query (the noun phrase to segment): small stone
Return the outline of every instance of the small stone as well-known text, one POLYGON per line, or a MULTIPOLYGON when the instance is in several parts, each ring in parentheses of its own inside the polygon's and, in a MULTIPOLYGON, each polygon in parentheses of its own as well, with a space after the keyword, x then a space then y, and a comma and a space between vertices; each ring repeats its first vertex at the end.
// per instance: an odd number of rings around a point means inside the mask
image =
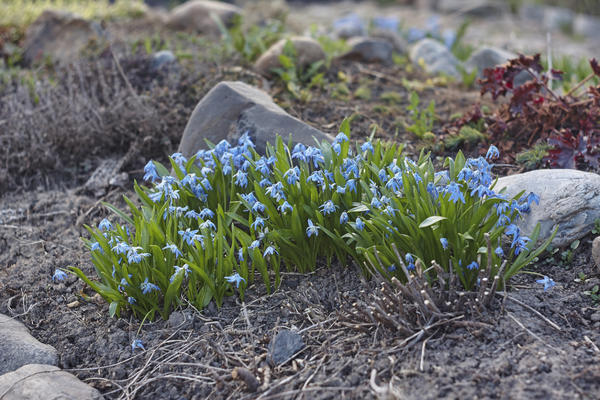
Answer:
POLYGON ((592 259, 594 262, 596 266, 600 268, 600 236, 599 236, 595 238, 594 239, 592 243, 592 259))
POLYGON ((359 15, 355 13, 351 13, 339 18, 333 22, 333 31, 335 36, 342 39, 346 39, 359 36, 365 36, 367 33, 367 26, 365 22, 359 15))
POLYGON ((164 50, 157 52, 153 55, 151 63, 151 70, 156 71, 165 68, 173 64, 177 61, 176 56, 169 50, 164 50))
POLYGON ((97 22, 86 20, 69 12, 46 10, 28 27, 25 35, 23 59, 27 66, 41 61, 47 56, 60 63, 68 63, 77 59, 81 51, 91 42, 101 43, 107 40, 107 34, 97 22))
MULTIPOLYGON (((491 47, 483 47, 473 53, 465 63, 465 70, 470 73, 474 70, 478 71, 478 77, 482 79, 484 69, 494 67, 506 63, 507 61, 518 57, 519 55, 499 48, 491 47)), ((521 71, 514 79, 514 85, 519 86, 531 78, 530 74, 526 71, 521 71)))
POLYGON ((595 312, 590 316, 590 320, 594 322, 600 322, 600 312, 595 312))
POLYGON ((339 58, 368 63, 375 63, 390 64, 392 61, 392 54, 393 46, 386 40, 377 38, 361 37, 355 37, 347 41, 347 45, 351 46, 351 50, 339 58))
POLYGON ((174 8, 167 19, 166 26, 171 29, 182 30, 193 32, 215 34, 219 33, 219 28, 212 16, 218 17, 225 26, 231 26, 236 16, 240 16, 242 12, 239 7, 219 1, 199 0, 193 0, 184 3, 174 8))
POLYGON ((428 38, 425 38, 414 44, 410 52, 410 58, 413 64, 421 66, 430 74, 437 74, 442 73, 459 79, 460 75, 458 68, 459 62, 456 58, 443 44, 436 40, 428 38))
POLYGON ((270 342, 269 347, 268 359, 271 364, 280 365, 289 360, 294 354, 303 349, 305 345, 301 336, 297 333, 286 329, 279 332, 270 342))
POLYGON ((575 34, 591 38, 600 38, 600 18, 593 16, 580 14, 576 16, 573 25, 573 30, 575 34))
POLYGON ((506 194, 511 197, 524 190, 526 195, 531 191, 540 197, 540 204, 531 203, 531 212, 525 215, 516 223, 527 237, 531 234, 537 223, 541 225, 539 240, 545 240, 550 236, 555 226, 559 224, 559 229, 551 244, 555 247, 562 247, 566 246, 590 233, 594 227, 595 220, 600 217, 600 175, 593 173, 568 169, 550 169, 546 170, 537 170, 500 178, 495 187, 496 192, 506 187, 506 194))
POLYGON ((14 371, 0 376, 0 395, 3 400, 34 400, 65 399, 90 400, 100 400, 104 397, 96 389, 89 386, 82 382, 73 375, 61 370, 57 367, 49 365, 35 364, 28 364, 14 371))
POLYGON ((174 328, 182 327, 187 321, 186 316, 183 312, 175 311, 170 314, 168 321, 169 327, 174 328))
POLYGON ((388 41, 393 47, 393 51, 400 55, 408 54, 408 44, 406 40, 402 36, 395 32, 389 30, 377 29, 373 29, 370 36, 374 38, 382 39, 388 41))
POLYGON ((79 306, 80 304, 81 303, 77 300, 74 301, 67 304, 68 309, 69 308, 75 308, 79 306))
POLYGON ((286 44, 288 40, 292 43, 296 54, 296 63, 298 67, 305 68, 316 62, 325 60, 326 56, 322 46, 315 40, 309 37, 296 36, 289 39, 281 39, 264 52, 256 61, 254 65, 255 71, 266 77, 271 77, 273 74, 272 70, 281 67, 279 59, 283 52, 286 44))
POLYGON ((290 135, 293 143, 302 143, 306 145, 315 145, 315 137, 320 143, 324 140, 332 142, 334 138, 318 130, 291 116, 278 106, 268 94, 243 82, 221 82, 211 89, 198 104, 192 114, 184 131, 178 151, 188 157, 203 149, 207 148, 206 139, 217 145, 222 140, 227 140, 235 144, 238 138, 247 131, 254 142, 256 151, 261 154, 265 154, 267 143, 275 143, 277 135, 281 135, 285 143, 290 135))
POLYGON ((573 27, 574 17, 575 19, 575 13, 571 10, 565 8, 557 7, 545 7, 544 12, 544 18, 543 22, 546 29, 553 31, 558 31, 562 30, 571 31, 573 27))

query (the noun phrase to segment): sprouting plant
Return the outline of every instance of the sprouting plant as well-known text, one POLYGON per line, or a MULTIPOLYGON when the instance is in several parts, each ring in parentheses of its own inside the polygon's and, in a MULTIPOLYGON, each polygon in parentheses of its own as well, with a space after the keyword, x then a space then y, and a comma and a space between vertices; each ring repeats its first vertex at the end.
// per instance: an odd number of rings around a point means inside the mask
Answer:
MULTIPOLYGON (((256 154, 251 137, 243 135, 235 146, 223 141, 188 158, 177 152, 170 157, 170 169, 150 160, 144 169, 147 186, 134 185, 140 206, 125 197, 129 210, 125 212, 107 204, 121 222, 104 220, 96 227, 87 227, 91 237, 85 241, 90 251, 98 280, 92 280, 76 267, 70 269, 109 302, 109 314, 118 316, 124 310, 130 310, 138 317, 153 319, 159 314, 164 320, 173 309, 187 301, 200 310, 213 300, 219 307, 225 296, 236 294, 243 297, 247 286, 260 279, 268 293, 280 284, 282 268, 303 272, 314 270, 318 260, 347 264, 351 259, 369 275, 378 264, 381 272, 405 283, 417 264, 428 265, 433 260, 466 291, 477 288, 478 271, 484 259, 494 274, 507 280, 543 251, 550 241, 535 249, 539 227, 527 238, 513 223, 538 198, 532 194, 510 198, 494 191, 490 165, 485 158, 467 159, 461 154, 446 160, 445 171, 435 172, 429 156, 422 153, 417 162, 405 157, 399 145, 367 142, 352 147, 349 139, 350 129, 346 119, 333 143, 321 143, 317 147, 287 144, 279 137, 274 145, 269 144, 265 155, 256 154), (507 237, 510 245, 502 245, 502 236, 507 237), (393 248, 402 253, 399 258, 393 248)), ((438 281, 433 270, 426 270, 423 277, 432 284, 438 281)), ((487 159, 498 157, 497 149, 491 146, 487 159)))
POLYGON ((281 81, 285 83, 286 90, 296 98, 304 102, 308 102, 311 98, 310 89, 316 86, 322 86, 324 83, 324 73, 320 71, 324 64, 324 61, 318 61, 304 68, 299 65, 295 48, 292 41, 288 40, 285 44, 281 55, 279 56, 280 68, 275 68, 273 71, 281 81))
POLYGON ((464 145, 474 145, 485 140, 486 136, 481 132, 475 128, 467 125, 464 125, 456 135, 447 136, 444 140, 445 147, 451 149, 456 149, 464 145))
POLYGON ((269 20, 265 25, 253 25, 246 29, 244 29, 242 16, 235 16, 232 22, 232 25, 228 30, 219 18, 213 18, 221 33, 224 45, 229 52, 236 52, 242 56, 245 61, 249 63, 254 61, 270 47, 274 43, 283 37, 284 31, 284 25, 282 21, 278 20, 269 20))
POLYGON ((542 167, 544 163, 544 159, 548 156, 548 151, 553 147, 545 143, 536 143, 529 149, 527 149, 516 155, 516 162, 523 165, 526 170, 531 170, 542 167))
POLYGON ((596 218, 594 221, 594 227, 592 231, 592 233, 596 235, 600 234, 600 218, 596 218))
POLYGON ((420 99, 418 94, 413 90, 410 94, 410 103, 407 109, 413 122, 410 126, 409 124, 406 129, 414 134, 419 138, 423 138, 428 133, 432 131, 435 118, 435 101, 432 99, 427 107, 421 110, 419 108, 420 99))

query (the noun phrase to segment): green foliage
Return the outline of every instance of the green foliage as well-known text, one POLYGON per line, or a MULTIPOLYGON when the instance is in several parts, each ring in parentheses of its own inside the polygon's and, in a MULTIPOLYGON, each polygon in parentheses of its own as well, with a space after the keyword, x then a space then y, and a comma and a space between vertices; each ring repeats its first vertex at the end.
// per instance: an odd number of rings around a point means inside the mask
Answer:
POLYGON ((414 91, 410 93, 410 104, 407 109, 413 122, 410 126, 409 124, 406 129, 416 135, 418 138, 423 139, 426 134, 432 131, 435 118, 435 101, 431 100, 427 108, 420 110, 419 107, 420 99, 417 92, 414 91))
POLYGON ((485 135, 477 129, 467 125, 462 127, 457 135, 452 135, 448 137, 444 140, 445 147, 451 149, 456 149, 466 144, 473 145, 482 141, 486 139, 485 135))
MULTIPOLYGON (((188 302, 200 310, 212 300, 219 306, 225 297, 237 293, 242 299, 247 286, 260 278, 268 294, 281 283, 281 270, 306 272, 314 270, 318 259, 330 263, 335 259, 345 265, 352 259, 367 275, 375 265, 386 265, 380 273, 405 281, 412 262, 418 260, 425 265, 435 260, 468 290, 475 288, 481 258, 490 258, 497 273, 501 265, 504 278, 509 279, 541 252, 549 242, 534 250, 539 227, 528 240, 511 223, 533 200, 531 195, 507 199, 494 193, 489 165, 484 158, 466 160, 461 153, 445 162, 446 171, 435 173, 432 161, 424 152, 416 163, 402 155, 402 145, 368 142, 352 148, 348 138, 350 134, 349 121, 345 120, 335 141, 314 147, 286 145, 279 136, 274 146, 268 145, 265 157, 256 153, 248 136, 242 136, 235 147, 224 141, 187 159, 177 152, 168 167, 150 161, 145 168, 145 180, 155 182, 151 187, 135 185, 137 202, 126 198, 127 212, 107 204, 124 225, 104 220, 96 228, 88 227, 91 238, 84 241, 90 250, 98 280, 92 280, 76 267, 70 269, 108 302, 110 314, 118 316, 127 308, 139 318, 166 318, 173 309, 188 302), (512 236, 512 244, 504 256, 500 246, 503 233, 512 236), (395 250, 404 253, 407 265, 393 270, 392 265, 403 266, 395 250), (487 235, 497 248, 494 252, 482 242, 487 235)), ((430 283, 436 279, 432 271, 426 269, 425 274, 430 283)))
MULTIPOLYGON (((565 92, 567 92, 581 82, 585 80, 588 76, 593 74, 589 61, 585 58, 580 58, 578 59, 571 56, 566 56, 564 55, 553 60, 553 69, 563 71, 562 79, 553 81, 553 87, 560 87, 565 92)), ((600 83, 600 79, 597 77, 593 77, 586 82, 588 86, 591 85, 596 85, 600 83)), ((548 71, 548 60, 544 58, 540 61, 545 71, 548 71)))
POLYGON ((253 25, 246 29, 244 29, 242 16, 236 16, 233 21, 231 28, 227 29, 219 18, 213 17, 222 35, 224 45, 229 53, 236 52, 241 55, 246 62, 250 63, 254 61, 272 45, 283 37, 285 28, 283 22, 278 20, 273 20, 269 21, 264 25, 253 25))
POLYGON ((114 4, 110 4, 108 0, 38 0, 34 1, 28 0, 2 0, 0 3, 0 26, 11 26, 26 27, 36 19, 44 10, 51 9, 56 9, 68 11, 87 19, 100 19, 133 18, 144 15, 147 9, 143 0, 116 0, 114 4))
POLYGON ((287 40, 284 46, 282 54, 279 56, 280 68, 275 68, 273 71, 284 84, 288 92, 298 99, 303 102, 308 102, 311 98, 310 89, 314 87, 322 87, 324 84, 324 72, 319 72, 324 65, 324 61, 318 61, 304 68, 299 64, 295 47, 291 41, 287 40))
POLYGON ((544 158, 548 155, 548 151, 553 147, 545 142, 542 143, 537 143, 531 148, 523 151, 516 156, 516 162, 523 165, 527 170, 531 170, 539 168, 543 165, 544 158))
POLYGON ((470 56, 473 52, 475 48, 471 45, 464 43, 464 38, 471 22, 469 19, 465 19, 461 24, 457 30, 456 34, 456 38, 452 45, 451 50, 455 57, 461 61, 466 61, 470 56))

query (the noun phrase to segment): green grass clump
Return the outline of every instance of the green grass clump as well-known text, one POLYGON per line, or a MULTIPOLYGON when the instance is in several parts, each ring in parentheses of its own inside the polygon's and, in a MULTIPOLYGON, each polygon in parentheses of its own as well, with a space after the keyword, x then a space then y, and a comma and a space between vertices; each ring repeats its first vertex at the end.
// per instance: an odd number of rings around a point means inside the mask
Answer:
POLYGON ((0 3, 0 26, 11 26, 26 27, 42 14, 42 12, 49 9, 68 11, 87 19, 100 19, 129 18, 142 16, 146 12, 147 8, 142 0, 116 0, 114 4, 110 4, 108 0, 38 0, 34 1, 22 0, 2 0, 0 3))

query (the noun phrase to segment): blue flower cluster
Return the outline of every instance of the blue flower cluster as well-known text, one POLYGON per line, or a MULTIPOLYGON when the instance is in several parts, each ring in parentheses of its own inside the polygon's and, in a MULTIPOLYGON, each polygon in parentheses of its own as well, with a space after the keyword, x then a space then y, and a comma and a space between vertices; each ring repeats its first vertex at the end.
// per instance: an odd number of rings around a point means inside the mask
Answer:
MULTIPOLYGON (((89 243, 96 262, 111 263, 113 280, 125 304, 140 308, 145 297, 165 298, 171 286, 191 281, 196 285, 216 279, 211 294, 221 293, 218 285, 227 285, 232 290, 252 281, 251 271, 279 264, 281 259, 288 267, 303 269, 298 264, 314 264, 316 258, 348 255, 359 260, 366 251, 389 240, 400 241, 408 271, 414 270, 418 259, 427 261, 422 250, 416 249, 424 243, 410 243, 411 228, 406 228, 406 222, 418 226, 427 216, 448 214, 458 219, 467 218, 475 203, 493 202, 492 215, 499 221, 491 227, 510 236, 512 253, 517 255, 525 249, 530 238, 524 237, 514 223, 538 198, 533 193, 516 201, 494 192, 490 160, 498 156, 498 150, 492 146, 486 156, 467 160, 459 171, 433 172, 422 159, 417 162, 387 150, 383 145, 366 142, 352 150, 346 133, 340 132, 332 143, 314 147, 298 143, 290 150, 281 141, 264 156, 256 154, 251 138, 244 133, 235 146, 224 140, 208 150, 201 150, 189 160, 178 152, 171 157, 174 176, 166 175, 165 168, 151 161, 144 168, 144 180, 153 186, 141 190, 148 203, 148 212, 139 212, 139 218, 149 218, 146 213, 159 213, 156 218, 137 226, 134 236, 124 227, 104 219, 98 226, 98 241, 89 243), (156 272, 156 267, 166 263, 170 272, 156 272), (198 269, 194 264, 203 263, 204 272, 197 279, 198 269), (218 239, 224 241, 216 251, 218 239)), ((457 265, 466 265, 465 273, 480 269, 474 255, 462 252, 459 240, 468 240, 477 233, 465 229, 460 239, 447 233, 426 244, 437 248, 443 257, 457 259, 457 265)), ((403 272, 389 259, 387 270, 395 275, 403 272)), ((500 259, 505 255, 500 243, 493 254, 500 259)))

